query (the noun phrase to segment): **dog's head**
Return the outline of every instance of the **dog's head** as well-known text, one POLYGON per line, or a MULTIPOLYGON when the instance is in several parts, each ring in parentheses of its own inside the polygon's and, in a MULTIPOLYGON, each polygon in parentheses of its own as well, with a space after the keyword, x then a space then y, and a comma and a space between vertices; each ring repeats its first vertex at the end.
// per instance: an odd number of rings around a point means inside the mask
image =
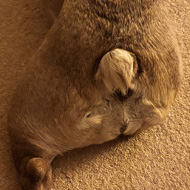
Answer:
MULTIPOLYGON (((157 98, 154 103, 154 100, 150 100, 149 97, 151 91, 148 86, 144 83, 143 77, 139 77, 138 70, 140 69, 137 62, 135 55, 125 50, 119 49, 115 49, 115 50, 108 52, 102 59, 100 63, 98 71, 95 76, 96 79, 101 88, 104 95, 109 100, 112 105, 117 99, 117 107, 119 104, 121 113, 120 117, 122 125, 126 127, 123 133, 126 135, 132 135, 141 130, 148 127, 159 124, 161 123, 167 114, 164 109, 159 109, 156 104, 157 98)), ((153 90, 156 94, 157 90, 156 85, 153 90)), ((154 98, 157 96, 153 94, 154 98)))

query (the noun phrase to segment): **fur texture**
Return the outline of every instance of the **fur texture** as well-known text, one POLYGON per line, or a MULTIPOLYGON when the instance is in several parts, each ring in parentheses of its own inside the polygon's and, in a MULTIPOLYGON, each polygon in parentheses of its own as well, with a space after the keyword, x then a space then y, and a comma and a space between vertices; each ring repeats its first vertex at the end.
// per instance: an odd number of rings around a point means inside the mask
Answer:
POLYGON ((163 15, 161 1, 148 0, 144 1, 139 0, 131 1, 98 0, 84 1, 65 0, 60 14, 39 49, 31 59, 14 96, 8 119, 8 126, 11 139, 13 156, 20 176, 22 188, 31 190, 50 189, 51 179, 51 169, 50 164, 55 156, 73 148, 82 147, 92 144, 97 144, 114 139, 122 133, 132 135, 143 128, 158 124, 165 118, 178 90, 180 82, 180 54, 173 30, 167 15, 163 15), (43 169, 39 173, 39 165, 43 169))

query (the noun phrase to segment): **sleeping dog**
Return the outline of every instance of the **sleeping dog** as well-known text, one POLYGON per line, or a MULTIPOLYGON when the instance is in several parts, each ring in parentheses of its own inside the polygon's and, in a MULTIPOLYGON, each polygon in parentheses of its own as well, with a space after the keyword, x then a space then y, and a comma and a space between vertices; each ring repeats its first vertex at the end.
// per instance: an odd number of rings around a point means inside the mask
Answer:
POLYGON ((30 60, 14 95, 8 118, 8 128, 10 133, 12 153, 20 178, 20 182, 23 190, 50 190, 52 181, 51 161, 57 156, 68 150, 93 144, 99 144, 117 138, 120 134, 133 135, 145 128, 159 124, 165 119, 179 89, 181 72, 181 59, 175 34, 171 21, 163 9, 161 0, 86 0, 65 0, 60 13, 40 47, 30 60))

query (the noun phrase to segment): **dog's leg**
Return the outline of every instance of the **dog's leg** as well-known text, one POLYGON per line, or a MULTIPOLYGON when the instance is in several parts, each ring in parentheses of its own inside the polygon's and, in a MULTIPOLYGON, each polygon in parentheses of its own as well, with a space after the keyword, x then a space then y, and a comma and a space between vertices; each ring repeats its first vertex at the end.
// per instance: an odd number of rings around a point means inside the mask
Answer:
POLYGON ((114 49, 103 56, 100 62, 98 70, 95 76, 96 79, 99 85, 105 85, 101 88, 105 91, 105 88, 109 94, 113 94, 115 91, 119 91, 125 96, 128 89, 128 88, 132 87, 132 86, 131 82, 136 73, 137 68, 137 64, 135 56, 130 52, 122 49, 114 49))
POLYGON ((20 170, 19 175, 20 173, 20 182, 23 190, 49 190, 51 189, 52 179, 52 173, 51 164, 46 161, 45 159, 38 157, 31 158, 25 157, 21 163, 20 170))

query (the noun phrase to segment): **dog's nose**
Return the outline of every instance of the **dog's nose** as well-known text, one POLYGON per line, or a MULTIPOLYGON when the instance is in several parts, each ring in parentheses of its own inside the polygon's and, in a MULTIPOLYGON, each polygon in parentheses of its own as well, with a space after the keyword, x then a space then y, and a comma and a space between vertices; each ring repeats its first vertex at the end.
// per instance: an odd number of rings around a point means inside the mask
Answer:
POLYGON ((127 124, 122 124, 122 125, 120 129, 120 133, 123 134, 127 127, 127 124))

